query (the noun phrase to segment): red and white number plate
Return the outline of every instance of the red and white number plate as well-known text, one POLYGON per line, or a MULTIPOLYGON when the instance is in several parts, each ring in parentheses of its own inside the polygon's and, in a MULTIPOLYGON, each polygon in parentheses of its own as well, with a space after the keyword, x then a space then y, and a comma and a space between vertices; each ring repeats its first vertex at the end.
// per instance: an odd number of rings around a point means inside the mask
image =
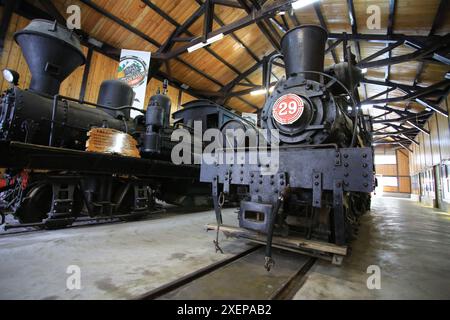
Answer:
POLYGON ((272 109, 272 115, 277 122, 284 125, 287 124, 291 124, 298 120, 301 116, 304 110, 304 103, 302 98, 297 95, 289 93, 291 94, 286 94, 277 99, 272 109))

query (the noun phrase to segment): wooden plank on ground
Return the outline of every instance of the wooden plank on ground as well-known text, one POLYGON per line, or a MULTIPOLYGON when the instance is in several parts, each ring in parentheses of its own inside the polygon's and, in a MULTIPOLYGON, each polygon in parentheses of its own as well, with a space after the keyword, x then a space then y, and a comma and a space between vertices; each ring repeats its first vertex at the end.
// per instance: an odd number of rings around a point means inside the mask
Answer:
MULTIPOLYGON (((301 249, 305 249, 341 255, 345 256, 347 253, 347 246, 339 246, 334 244, 322 242, 321 241, 309 240, 303 238, 297 237, 285 237, 273 236, 273 245, 278 247, 281 246, 285 246, 291 248, 301 249)), ((265 243, 266 237, 265 235, 241 228, 225 225, 220 225, 220 231, 235 237, 245 238, 247 239, 265 243)), ((206 227, 207 230, 217 230, 217 224, 207 224, 206 227)))

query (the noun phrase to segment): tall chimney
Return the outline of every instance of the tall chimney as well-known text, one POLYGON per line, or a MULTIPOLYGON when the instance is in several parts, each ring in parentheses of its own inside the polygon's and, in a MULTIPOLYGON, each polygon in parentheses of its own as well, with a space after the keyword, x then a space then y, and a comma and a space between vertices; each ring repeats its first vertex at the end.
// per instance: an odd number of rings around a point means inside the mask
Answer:
POLYGON ((85 64, 85 58, 81 50, 79 41, 76 35, 71 31, 55 22, 38 19, 34 19, 24 29, 15 33, 14 38, 21 48, 24 56, 29 67, 32 77, 29 89, 35 92, 52 96, 59 93, 61 82, 65 79, 79 66, 85 64))
POLYGON ((284 57, 285 69, 287 78, 298 75, 301 78, 319 81, 320 75, 309 73, 300 73, 303 71, 314 71, 323 72, 325 51, 325 46, 328 36, 327 31, 319 25, 302 25, 288 31, 281 40, 282 53, 284 57))

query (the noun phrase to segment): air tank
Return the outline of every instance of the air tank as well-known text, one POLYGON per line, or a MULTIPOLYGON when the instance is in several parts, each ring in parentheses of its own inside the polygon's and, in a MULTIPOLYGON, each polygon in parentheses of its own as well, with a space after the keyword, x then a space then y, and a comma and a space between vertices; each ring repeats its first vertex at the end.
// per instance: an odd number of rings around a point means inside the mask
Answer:
MULTIPOLYGON (((134 94, 135 96, 133 89, 129 85, 122 81, 118 80, 106 80, 102 82, 100 88, 97 103, 98 104, 110 107, 115 109, 126 106, 130 106, 133 104, 134 94)), ((130 117, 130 109, 115 110, 101 109, 115 118, 119 117, 121 114, 127 121, 130 117)))
POLYGON ((152 105, 156 105, 160 106, 163 110, 163 127, 166 128, 170 126, 171 101, 169 97, 167 95, 167 90, 168 84, 167 80, 164 80, 163 85, 163 89, 162 94, 159 89, 157 93, 150 98, 149 102, 149 106, 152 105))

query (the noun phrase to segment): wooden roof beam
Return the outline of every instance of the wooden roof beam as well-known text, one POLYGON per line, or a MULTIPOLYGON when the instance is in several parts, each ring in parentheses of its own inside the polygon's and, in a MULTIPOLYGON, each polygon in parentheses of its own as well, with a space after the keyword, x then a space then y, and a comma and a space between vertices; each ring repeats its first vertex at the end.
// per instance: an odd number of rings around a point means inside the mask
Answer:
POLYGON ((399 123, 404 122, 408 120, 412 120, 419 119, 425 117, 429 117, 434 112, 424 112, 426 113, 416 114, 418 115, 404 116, 400 117, 391 119, 375 120, 373 122, 374 124, 378 123, 378 124, 395 122, 399 123))
POLYGON ((374 136, 378 136, 385 135, 385 136, 402 134, 409 135, 413 135, 417 134, 417 130, 415 129, 409 129, 407 130, 399 130, 387 132, 374 132, 373 134, 374 136))
MULTIPOLYGON (((231 32, 230 35, 239 45, 243 47, 252 58, 256 61, 260 61, 260 60, 254 52, 238 38, 234 32, 231 32)), ((216 23, 219 24, 220 27, 222 27, 226 24, 215 14, 214 13, 213 17, 216 23)), ((199 5, 203 5, 203 1, 201 0, 195 0, 199 5)))
MULTIPOLYGON (((273 19, 275 15, 272 15, 272 16, 265 19, 260 23, 262 23, 266 22, 268 27, 269 27, 270 31, 274 34, 276 39, 277 39, 277 45, 281 39, 275 28, 270 20, 271 19, 273 19)), ((250 11, 253 11, 254 9, 259 10, 261 10, 263 5, 264 5, 264 2, 261 2, 261 5, 258 0, 249 0, 251 4, 250 11)), ((281 26, 281 30, 284 30, 284 28, 280 25, 281 26)), ((280 31, 283 33, 287 31, 288 30, 284 31, 280 31)), ((244 0, 243 0, 244 2, 248 0, 244 0)), ((278 23, 277 20, 276 23, 278 23)), ((274 48, 277 49, 277 47, 274 48)))
MULTIPOLYGON (((322 27, 328 32, 328 30, 325 19, 322 13, 320 8, 320 4, 317 2, 316 1, 313 5, 317 16, 322 27)), ((334 62, 338 64, 339 60, 334 49, 331 49, 331 52, 334 62)), ((331 46, 332 44, 332 43, 329 39, 328 41, 328 46, 331 46)))
MULTIPOLYGON (((435 31, 443 24, 446 11, 447 10, 448 0, 441 0, 437 10, 431 27, 428 36, 430 36, 434 35, 435 31)), ((418 66, 415 77, 412 85, 416 85, 419 81, 420 83, 420 77, 423 71, 425 66, 425 62, 421 61, 418 66)))
POLYGON ((213 0, 214 4, 230 7, 235 8, 242 9, 242 7, 238 2, 231 0, 213 0))
MULTIPOLYGON (((246 51, 256 62, 260 62, 261 61, 251 49, 247 46, 236 36, 234 32, 231 32, 230 35, 239 45, 243 47, 246 51)), ((225 24, 217 15, 213 13, 213 18, 216 23, 218 23, 221 27, 225 26, 225 24)), ((240 100, 247 104, 253 108, 256 108, 256 106, 245 99, 240 97, 236 97, 240 100)), ((254 84, 246 77, 245 76, 242 80, 241 73, 238 73, 238 78, 241 78, 241 81, 245 80, 251 84, 249 85, 258 86, 254 84)), ((196 1, 199 5, 203 5, 203 1, 201 0, 196 0, 196 1)), ((239 8, 243 9, 242 7, 239 8)), ((216 3, 217 5, 217 0, 216 3)))
POLYGON ((301 25, 301 24, 293 9, 294 8, 290 8, 290 10, 288 10, 289 14, 289 15, 294 22, 295 22, 295 26, 297 26, 301 25))
MULTIPOLYGON (((240 19, 213 31, 208 34, 208 38, 216 36, 220 34, 227 35, 233 32, 246 27, 250 25, 274 14, 279 11, 287 8, 292 0, 283 0, 275 2, 271 5, 260 10, 253 11, 251 15, 246 16, 240 19)), ((162 59, 169 59, 174 58, 187 51, 188 48, 194 45, 201 43, 202 41, 201 36, 192 41, 187 45, 179 47, 167 53, 161 54, 156 53, 152 56, 155 58, 162 59)))
POLYGON ((379 56, 385 54, 383 53, 389 52, 404 43, 405 42, 401 40, 396 42, 388 44, 387 45, 386 47, 363 59, 358 62, 357 65, 358 67, 360 64, 364 64, 366 62, 371 61, 375 58, 379 56))
POLYGON ((5 40, 7 32, 11 19, 12 15, 14 11, 17 7, 20 1, 10 0, 6 0, 4 4, 4 7, 0 25, 0 56, 2 55, 5 42, 5 40))
POLYGON ((58 10, 55 6, 53 2, 48 0, 38 0, 39 4, 55 19, 58 23, 64 26, 66 25, 66 19, 58 10))
POLYGON ((390 81, 386 81, 371 79, 370 79, 365 78, 360 81, 364 83, 370 84, 387 87, 392 87, 396 89, 400 90, 406 93, 410 93, 411 91, 418 90, 425 88, 426 87, 407 85, 390 81))
POLYGON ((285 30, 289 30, 290 28, 287 20, 285 16, 285 14, 284 14, 280 15, 280 16, 283 23, 283 25, 285 29, 285 30))
MULTIPOLYGON (((156 5, 149 0, 140 0, 143 2, 162 17, 177 28, 175 32, 171 36, 168 41, 161 46, 161 51, 167 51, 168 48, 171 48, 176 41, 181 39, 177 37, 183 33, 188 34, 192 38, 185 38, 181 40, 184 41, 189 42, 196 38, 188 29, 203 13, 207 7, 200 8, 189 18, 186 21, 183 25, 181 25, 156 5)), ((206 50, 217 59, 237 74, 240 74, 240 71, 208 47, 205 47, 206 50)), ((153 69, 159 69, 161 65, 160 63, 152 65, 153 69)), ((155 70, 151 71, 155 73, 155 70)))
POLYGON ((444 37, 444 36, 435 35, 431 37, 414 35, 394 34, 390 35, 386 34, 364 34, 360 33, 356 34, 340 33, 329 33, 328 39, 333 40, 361 41, 365 41, 377 43, 393 43, 399 41, 408 41, 412 43, 425 43, 429 41, 435 41, 440 39, 444 37))
MULTIPOLYGON (((289 7, 291 0, 285 0, 283 1, 278 1, 269 6, 265 7, 260 10, 253 11, 251 15, 249 15, 213 31, 208 36, 208 38, 215 36, 221 33, 227 35, 235 31, 246 27, 251 24, 262 20, 272 15, 281 10, 285 10, 289 7)), ((329 40, 365 41, 387 42, 408 41, 416 41, 423 42, 429 40, 434 40, 434 43, 441 42, 446 40, 445 36, 434 36, 430 39, 423 36, 407 36, 399 34, 388 35, 366 34, 357 34, 355 35, 342 33, 341 34, 329 33, 329 40)), ((189 45, 183 46, 165 54, 156 54, 152 57, 160 59, 168 59, 173 58, 186 51, 188 47, 202 42, 200 38, 192 41, 189 45)), ((378 63, 380 62, 376 61, 374 62, 378 63)), ((395 63, 401 63, 396 61, 395 63)))
POLYGON ((326 49, 325 52, 325 54, 329 53, 336 48, 339 44, 343 42, 343 40, 337 40, 335 41, 330 44, 329 45, 326 49))
MULTIPOLYGON (((81 43, 85 46, 90 47, 97 52, 114 60, 119 61, 120 59, 120 49, 116 48, 111 45, 107 43, 103 43, 101 47, 93 46, 87 42, 89 37, 87 33, 82 30, 75 31, 81 35, 81 43)), ((47 12, 45 12, 38 8, 32 5, 25 1, 21 1, 21 2, 15 10, 16 13, 29 19, 45 19, 50 20, 55 19, 47 12)), ((177 80, 172 78, 166 74, 162 72, 158 72, 155 77, 160 80, 167 79, 169 80, 170 84, 179 89, 183 89, 184 91, 199 99, 204 99, 209 97, 209 95, 199 95, 195 89, 189 88, 186 89, 182 87, 182 83, 177 80)))
POLYGON ((154 39, 144 33, 138 29, 123 21, 112 14, 108 11, 103 8, 92 1, 90 0, 79 0, 83 3, 97 12, 113 21, 134 34, 137 35, 148 42, 155 46, 159 48, 162 45, 154 39))
POLYGON ((417 98, 423 98, 429 95, 438 89, 444 88, 444 90, 447 90, 450 86, 450 80, 445 79, 445 80, 436 83, 427 87, 421 87, 421 89, 415 91, 407 94, 403 96, 386 99, 381 99, 364 102, 367 104, 379 104, 393 102, 397 102, 409 100, 413 100, 417 98))
POLYGON ((364 68, 374 68, 397 64, 413 60, 417 60, 425 57, 429 55, 433 55, 433 53, 442 48, 450 44, 450 33, 437 40, 433 41, 431 45, 415 51, 415 52, 389 58, 372 61, 369 61, 359 64, 359 67, 364 68))
POLYGON ((213 0, 206 0, 204 4, 205 10, 204 14, 203 27, 202 41, 205 42, 208 40, 207 36, 212 30, 213 24, 214 4, 213 0))
POLYGON ((287 32, 288 28, 287 28, 278 22, 275 18, 271 17, 270 19, 269 17, 269 21, 279 30, 283 33, 283 34, 287 32))
MULTIPOLYGON (((80 1, 111 20, 120 25, 129 31, 138 36, 157 47, 161 47, 161 44, 155 40, 134 27, 123 21, 112 14, 103 8, 99 6, 90 0, 80 0, 80 1)), ((198 74, 207 79, 211 82, 219 86, 223 86, 223 84, 209 75, 195 67, 191 65, 182 59, 180 58, 176 58, 177 61, 198 74)), ((153 55, 152 54, 152 58, 156 58, 157 54, 153 55)))
MULTIPOLYGON (((227 97, 240 96, 250 94, 252 91, 261 89, 265 89, 265 86, 261 85, 256 87, 242 90, 238 91, 231 92, 227 94, 227 97)), ((270 85, 271 86, 275 85, 277 83, 275 82, 271 82, 270 85)))
POLYGON ((386 105, 384 106, 374 105, 373 108, 375 109, 382 110, 386 110, 390 112, 391 113, 395 113, 399 115, 400 116, 407 116, 417 114, 406 110, 404 111, 395 109, 390 107, 386 105))
MULTIPOLYGON (((278 42, 278 39, 268 30, 266 26, 263 22, 263 20, 267 18, 270 15, 268 15, 257 21, 255 21, 258 27, 263 34, 272 45, 275 49, 279 51, 281 48, 278 42)), ((238 1, 244 9, 249 15, 253 15, 253 12, 262 10, 255 7, 255 10, 252 10, 252 6, 251 8, 247 3, 246 0, 238 0, 238 1)))
MULTIPOLYGON (((263 64, 263 60, 261 61, 256 63, 251 67, 246 70, 246 71, 242 73, 242 75, 234 79, 224 86, 221 91, 225 92, 229 92, 245 78, 260 68, 263 64)), ((267 57, 270 57, 277 53, 274 51, 267 57)))
MULTIPOLYGON (((389 11, 388 24, 387 33, 388 35, 392 35, 393 31, 395 14, 396 6, 396 0, 389 0, 389 11)), ((390 77, 391 65, 387 65, 386 67, 385 76, 385 80, 390 80, 390 77)), ((392 59, 392 49, 388 51, 388 59, 392 59)), ((387 93, 385 98, 388 98, 389 93, 387 93)))
MULTIPOLYGON (((353 2, 353 0, 347 0, 348 12, 350 23, 352 30, 352 34, 356 34, 358 33, 357 29, 357 25, 355 12, 353 2)), ((355 43, 356 52, 356 56, 358 61, 361 61, 362 57, 361 56, 361 52, 359 42, 355 43)), ((368 96, 366 84, 362 84, 364 88, 364 96, 366 100, 368 96)))

